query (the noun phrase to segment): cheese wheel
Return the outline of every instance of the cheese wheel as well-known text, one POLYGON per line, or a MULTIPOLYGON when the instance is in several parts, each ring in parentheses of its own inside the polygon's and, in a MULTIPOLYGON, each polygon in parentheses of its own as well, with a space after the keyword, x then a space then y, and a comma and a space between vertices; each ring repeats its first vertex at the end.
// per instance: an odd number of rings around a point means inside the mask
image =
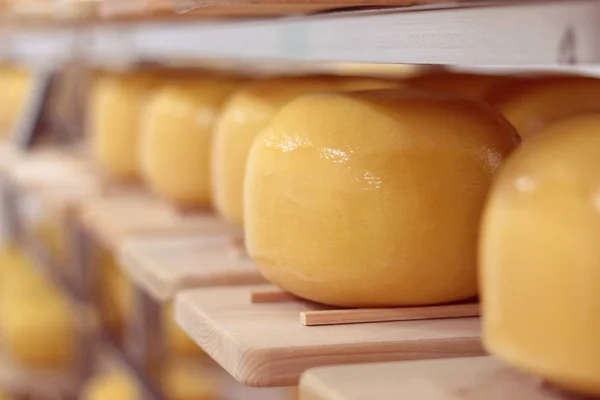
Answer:
POLYGON ((162 373, 162 387, 166 398, 170 400, 214 400, 218 398, 217 388, 214 383, 202 375, 204 371, 196 367, 192 364, 184 362, 169 362, 162 373))
POLYGON ((275 78, 249 83, 236 93, 227 104, 217 125, 213 147, 212 174, 214 204, 219 212, 231 223, 239 227, 243 226, 243 184, 248 153, 254 139, 268 123, 278 110, 289 101, 302 94, 316 92, 338 90, 359 90, 385 88, 397 86, 398 82, 366 78, 354 78, 322 77, 313 77, 275 78))
POLYGON ((600 395, 600 282, 600 157, 600 113, 571 117, 552 124, 524 143, 509 160, 497 178, 484 214, 481 236, 481 286, 483 294, 484 338, 487 349, 510 363, 541 376, 569 389, 592 395, 600 395))
POLYGON ((5 137, 10 134, 23 114, 32 86, 32 78, 30 73, 25 70, 15 68, 5 67, 0 70, 0 90, 2 94, 0 97, 0 137, 5 137))
POLYGON ((140 178, 138 157, 139 137, 139 125, 141 114, 156 81, 152 77, 145 75, 105 75, 98 78, 93 85, 88 113, 87 129, 91 138, 93 155, 100 168, 109 176, 117 180, 134 180, 140 178))
POLYGON ((519 139, 505 119, 484 104, 438 94, 391 90, 350 94, 329 94, 303 97, 285 106, 255 142, 249 156, 245 190, 245 230, 248 252, 267 279, 298 296, 331 305, 356 307, 426 305, 466 299, 476 295, 476 245, 480 213, 493 175, 519 139))
POLYGON ((141 397, 141 391, 134 378, 124 371, 114 371, 96 376, 90 379, 83 388, 81 398, 83 400, 139 400, 141 397))
POLYGON ((506 76, 496 75, 475 74, 440 72, 423 74, 406 80, 407 85, 419 89, 437 91, 478 99, 485 99, 498 87, 513 79, 506 76))
POLYGON ((206 206, 210 205, 210 187, 209 158, 214 126, 223 103, 237 85, 234 80, 215 79, 211 80, 174 83, 161 88, 150 100, 142 121, 141 148, 141 159, 143 176, 147 184, 159 195, 175 203, 185 207, 206 206))
POLYGON ((497 90, 490 98, 490 103, 501 112, 517 130, 522 138, 528 138, 550 124, 566 117, 581 113, 600 110, 600 79, 570 76, 548 76, 550 77, 535 78, 524 81, 515 82, 497 90))
POLYGON ((28 367, 55 368, 64 368, 70 366, 74 358, 75 328, 75 316, 73 311, 66 300, 56 295, 48 295, 39 297, 23 296, 14 296, 9 299, 3 298, 2 305, 0 309, 0 334, 2 338, 2 346, 7 355, 17 364, 28 367))

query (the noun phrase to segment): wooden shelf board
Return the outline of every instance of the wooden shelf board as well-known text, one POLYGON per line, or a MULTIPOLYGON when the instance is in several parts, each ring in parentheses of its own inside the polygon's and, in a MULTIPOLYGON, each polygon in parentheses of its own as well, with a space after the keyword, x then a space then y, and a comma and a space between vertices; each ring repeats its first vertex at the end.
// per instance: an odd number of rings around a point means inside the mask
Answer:
POLYGON ((83 225, 101 244, 114 251, 128 238, 133 235, 160 234, 176 234, 209 232, 214 233, 231 231, 231 227, 211 213, 185 213, 180 211, 142 189, 134 189, 114 192, 106 196, 91 199, 83 204, 80 211, 80 217, 83 225))
POLYGON ((241 255, 232 247, 230 234, 209 235, 205 234, 185 235, 171 235, 167 237, 152 237, 131 239, 124 242, 119 251, 120 263, 133 281, 143 289, 151 294, 157 301, 164 302, 172 299, 175 293, 183 289, 198 287, 264 283, 264 279, 259 273, 251 260, 241 255))
POLYGON ((443 320, 411 321, 305 327, 299 321, 299 312, 318 308, 315 304, 299 301, 251 304, 251 291, 269 289, 268 285, 258 286, 196 289, 179 293, 176 297, 175 313, 177 321, 192 338, 224 368, 238 380, 250 386, 283 386, 296 384, 302 372, 312 367, 338 364, 470 356, 480 355, 484 353, 480 340, 480 326, 478 318, 462 318, 443 320))
POLYGON ((384 363, 317 368, 306 372, 302 377, 300 385, 300 400, 362 400, 396 398, 404 400, 455 400, 459 399, 480 400, 584 400, 580 397, 560 392, 540 379, 521 372, 492 357, 474 357, 471 358, 384 363))

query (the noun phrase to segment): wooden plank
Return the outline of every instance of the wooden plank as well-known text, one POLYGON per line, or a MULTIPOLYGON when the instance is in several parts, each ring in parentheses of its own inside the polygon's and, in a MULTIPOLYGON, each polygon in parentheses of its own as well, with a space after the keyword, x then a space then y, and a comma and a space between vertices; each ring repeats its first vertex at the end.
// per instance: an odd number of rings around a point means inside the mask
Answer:
POLYGON ((203 233, 234 232, 233 228, 221 220, 214 214, 208 212, 191 214, 181 212, 175 208, 142 189, 126 189, 122 190, 116 190, 101 198, 91 199, 83 204, 80 211, 80 219, 83 225, 97 241, 109 249, 117 251, 118 247, 125 240, 133 235, 139 235, 163 233, 203 233))
POLYGON ((480 324, 478 318, 461 318, 440 320, 411 321, 305 327, 298 322, 298 312, 319 309, 316 305, 304 301, 252 304, 249 297, 252 291, 268 289, 273 286, 247 286, 245 287, 205 288, 180 292, 175 299, 176 320, 193 339, 224 368, 238 380, 250 386, 283 386, 296 384, 302 372, 313 367, 340 364, 472 356, 485 354, 480 339, 480 324))
POLYGON ((188 288, 212 286, 255 284, 266 282, 249 258, 238 256, 231 247, 230 234, 226 233, 211 234, 201 233, 199 234, 184 234, 154 237, 137 238, 125 241, 119 250, 120 263, 133 281, 151 294, 157 301, 164 302, 172 299, 176 292, 188 288))
POLYGON ((363 309, 338 309, 300 312, 300 319, 303 325, 310 326, 341 324, 367 323, 376 322, 442 319, 466 317, 478 317, 480 314, 480 308, 478 303, 467 303, 465 304, 453 304, 436 306, 418 307, 387 308, 371 309, 367 308, 363 309))
POLYGON ((320 368, 310 370, 303 375, 300 384, 300 400, 360 400, 383 399, 422 400, 456 400, 460 399, 479 400, 505 400, 509 399, 528 400, 584 400, 580 397, 561 392, 537 378, 513 369, 493 357, 475 357, 449 360, 434 360, 354 365, 320 368))

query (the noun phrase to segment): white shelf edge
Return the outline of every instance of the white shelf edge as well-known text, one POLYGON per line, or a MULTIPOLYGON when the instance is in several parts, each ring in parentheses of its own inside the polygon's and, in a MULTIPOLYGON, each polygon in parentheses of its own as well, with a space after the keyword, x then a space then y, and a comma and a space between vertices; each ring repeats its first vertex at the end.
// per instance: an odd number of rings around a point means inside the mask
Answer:
POLYGON ((507 1, 475 6, 423 10, 406 12, 399 10, 381 10, 328 14, 316 16, 228 22, 204 22, 185 20, 172 22, 137 22, 88 27, 11 31, 1 39, 6 43, 4 55, 17 60, 61 61, 75 57, 95 63, 130 63, 136 61, 191 60, 210 59, 240 61, 263 60, 310 62, 349 61, 359 62, 536 66, 555 66, 600 64, 600 2, 592 0, 549 0, 522 2, 507 1))

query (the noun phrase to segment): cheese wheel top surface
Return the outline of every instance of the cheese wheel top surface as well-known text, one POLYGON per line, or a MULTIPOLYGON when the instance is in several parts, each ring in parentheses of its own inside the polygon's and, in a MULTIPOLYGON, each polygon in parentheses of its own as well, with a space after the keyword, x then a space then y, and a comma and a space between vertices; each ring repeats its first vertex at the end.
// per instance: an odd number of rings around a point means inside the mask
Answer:
POLYGON ((247 155, 254 139, 266 126, 281 107, 299 95, 314 92, 359 90, 387 88, 399 85, 396 81, 368 78, 337 77, 320 76, 312 77, 274 78, 249 83, 235 94, 226 106, 217 125, 213 151, 212 174, 214 202, 219 212, 230 222, 238 226, 243 226, 243 184, 247 155))
POLYGON ((517 130, 522 138, 528 138, 535 134, 548 125, 561 119, 577 114, 600 110, 600 79, 566 76, 551 76, 517 81, 497 90, 490 98, 490 103, 501 112, 517 130))
POLYGON ((600 342, 597 335, 600 329, 600 156, 600 113, 575 116, 557 122, 540 131, 537 136, 525 141, 507 162, 494 186, 484 216, 481 238, 481 286, 483 294, 484 340, 488 350, 515 365, 573 390, 588 394, 600 395, 600 342))
POLYGON ((460 300, 476 295, 476 245, 479 217, 492 176, 518 141, 516 133, 502 117, 484 104, 438 94, 391 90, 385 91, 305 96, 285 106, 255 142, 250 153, 245 189, 246 241, 249 253, 268 280, 301 297, 333 305, 366 307, 429 304, 460 300))

